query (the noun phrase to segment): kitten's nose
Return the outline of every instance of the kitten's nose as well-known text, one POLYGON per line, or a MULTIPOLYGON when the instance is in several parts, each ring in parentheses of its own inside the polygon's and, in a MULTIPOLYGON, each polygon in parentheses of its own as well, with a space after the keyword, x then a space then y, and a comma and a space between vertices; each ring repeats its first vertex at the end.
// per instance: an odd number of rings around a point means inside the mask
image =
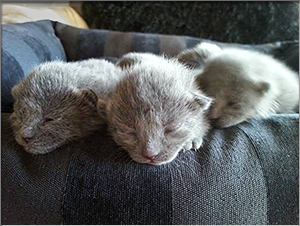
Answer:
POLYGON ((143 153, 142 154, 143 156, 148 159, 153 160, 160 154, 143 153))
POLYGON ((153 160, 157 158, 160 154, 161 153, 160 150, 161 150, 160 148, 159 141, 157 141, 154 139, 148 139, 146 143, 144 148, 142 150, 142 156, 146 158, 147 159, 153 160))
POLYGON ((209 118, 210 118, 211 123, 215 128, 216 123, 217 124, 219 117, 219 115, 213 114, 211 114, 209 118))
POLYGON ((215 116, 210 116, 210 118, 213 122, 214 121, 218 119, 218 116, 217 116, 213 115, 215 116))
POLYGON ((210 110, 209 114, 209 118, 213 120, 215 120, 219 118, 222 114, 222 107, 218 106, 213 106, 210 110))
POLYGON ((28 137, 23 135, 22 137, 25 142, 28 143, 32 137, 28 137))
POLYGON ((25 142, 28 143, 33 137, 34 136, 33 132, 33 128, 31 127, 27 127, 23 129, 22 137, 25 142))
POLYGON ((220 112, 216 111, 211 111, 210 114, 209 118, 212 120, 217 120, 220 116, 220 112))

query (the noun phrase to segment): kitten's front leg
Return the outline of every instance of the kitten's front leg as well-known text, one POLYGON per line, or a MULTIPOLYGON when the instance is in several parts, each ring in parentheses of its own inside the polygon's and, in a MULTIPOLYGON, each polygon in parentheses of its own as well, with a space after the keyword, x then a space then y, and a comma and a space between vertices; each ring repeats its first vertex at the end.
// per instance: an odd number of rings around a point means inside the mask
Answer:
POLYGON ((192 142, 193 146, 193 149, 197 150, 201 147, 203 142, 203 138, 195 138, 195 140, 194 138, 192 142))

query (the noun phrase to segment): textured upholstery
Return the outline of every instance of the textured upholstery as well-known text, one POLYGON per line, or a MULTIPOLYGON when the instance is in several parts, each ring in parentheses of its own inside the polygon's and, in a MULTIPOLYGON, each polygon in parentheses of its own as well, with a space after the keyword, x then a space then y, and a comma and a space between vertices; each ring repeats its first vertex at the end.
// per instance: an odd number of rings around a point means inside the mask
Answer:
POLYGON ((253 49, 267 53, 286 62, 291 67, 296 70, 299 70, 299 41, 286 41, 253 45, 248 44, 228 43, 217 42, 217 41, 198 38, 187 36, 182 36, 153 34, 129 32, 121 32, 97 29, 82 29, 59 23, 55 23, 55 29, 58 37, 60 38, 66 52, 67 57, 69 61, 75 61, 94 57, 98 58, 103 56, 110 57, 114 57, 118 58, 129 52, 150 52, 156 54, 164 54, 171 57, 175 56, 185 49, 194 47, 196 45, 204 41, 208 42, 212 42, 221 46, 236 46, 248 49, 253 49))
MULTIPOLYGON (((194 46, 201 40, 192 37, 164 36, 153 34, 139 34, 79 29, 49 21, 2 26, 2 86, 1 173, 2 203, 1 208, 2 224, 252 224, 299 224, 299 114, 275 115, 271 118, 262 120, 255 120, 225 129, 212 129, 205 139, 204 144, 197 152, 189 151, 180 154, 175 161, 167 165, 159 166, 144 165, 133 162, 125 152, 119 148, 108 134, 105 128, 86 138, 69 143, 48 154, 35 156, 25 152, 14 140, 8 119, 10 113, 2 113, 7 105, 3 104, 3 97, 7 97, 11 87, 31 70, 34 65, 47 60, 78 60, 93 57, 106 57, 112 61, 129 51, 146 51, 175 55, 183 49, 194 46), (20 34, 15 38, 13 34, 20 34)), ((242 48, 254 48, 268 52, 297 66, 295 60, 299 55, 297 42, 279 42, 255 46, 243 44, 242 48)), ((7 98, 5 103, 12 104, 12 99, 7 98)))
POLYGON ((211 130, 200 150, 181 153, 173 163, 160 167, 138 164, 130 160, 126 153, 119 149, 104 129, 85 139, 74 142, 46 155, 34 156, 25 152, 15 143, 7 120, 8 114, 2 114, 2 224, 174 224, 251 224, 298 224, 299 182, 298 160, 299 134, 299 115, 279 115, 267 120, 256 120, 223 130, 211 130))

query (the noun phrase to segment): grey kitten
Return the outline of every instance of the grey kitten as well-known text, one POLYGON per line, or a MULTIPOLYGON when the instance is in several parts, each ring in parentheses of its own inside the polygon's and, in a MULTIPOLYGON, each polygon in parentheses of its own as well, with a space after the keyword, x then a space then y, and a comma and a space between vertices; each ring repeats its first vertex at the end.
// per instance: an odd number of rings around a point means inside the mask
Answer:
POLYGON ((298 75, 283 63, 268 55, 254 51, 235 48, 228 48, 220 49, 217 45, 206 43, 201 43, 194 48, 184 52, 178 56, 181 62, 184 62, 193 59, 189 65, 195 67, 195 73, 198 75, 197 82, 200 88, 209 96, 215 99, 214 103, 211 107, 209 114, 210 118, 214 127, 222 128, 232 126, 249 119, 267 117, 275 113, 293 113, 299 102, 299 86, 298 75), (195 64, 199 58, 200 65, 195 64))
POLYGON ((107 102, 100 99, 98 104, 100 109, 106 108, 106 112, 109 129, 114 139, 122 148, 126 150, 134 161, 154 165, 164 164, 172 161, 182 149, 187 150, 192 148, 197 149, 201 146, 203 137, 209 128, 209 125, 204 115, 205 111, 209 108, 212 99, 205 96, 202 92, 197 89, 192 71, 188 69, 174 59, 167 59, 163 57, 147 53, 129 53, 121 58, 117 65, 123 67, 122 80, 119 82, 113 95, 107 102))
POLYGON ((34 69, 31 73, 12 89, 12 93, 14 98, 14 111, 10 118, 16 141, 25 148, 26 151, 35 154, 45 154, 72 140, 86 136, 103 124, 104 120, 100 116, 97 111, 97 104, 98 96, 105 99, 109 97, 120 77, 120 69, 113 64, 103 60, 91 59, 86 61, 68 63, 64 62, 50 62, 44 63, 34 69))

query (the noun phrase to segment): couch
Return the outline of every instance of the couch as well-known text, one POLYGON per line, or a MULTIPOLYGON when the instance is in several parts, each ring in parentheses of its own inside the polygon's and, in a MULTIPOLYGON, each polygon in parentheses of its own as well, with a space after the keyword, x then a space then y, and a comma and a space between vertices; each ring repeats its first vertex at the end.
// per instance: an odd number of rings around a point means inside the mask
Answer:
POLYGON ((1 66, 1 139, 2 143, 1 160, 1 185, 2 191, 1 214, 2 224, 190 224, 280 224, 299 225, 299 114, 287 114, 275 115, 267 119, 254 120, 224 129, 212 129, 206 137, 203 146, 197 151, 189 151, 182 153, 170 164, 159 166, 141 164, 131 161, 127 153, 119 148, 109 135, 106 127, 85 138, 69 143, 46 155, 33 155, 26 152, 15 142, 8 118, 12 111, 13 99, 10 93, 11 88, 30 72, 33 67, 45 61, 59 60, 74 61, 91 58, 105 58, 114 62, 125 53, 132 51, 149 52, 174 56, 184 49, 192 47, 202 41, 210 41, 222 46, 233 45, 265 52, 285 61, 294 70, 299 71, 299 41, 283 41, 256 45, 232 43, 224 43, 186 36, 165 35, 78 28, 50 20, 44 20, 35 22, 2 25, 1 66))

